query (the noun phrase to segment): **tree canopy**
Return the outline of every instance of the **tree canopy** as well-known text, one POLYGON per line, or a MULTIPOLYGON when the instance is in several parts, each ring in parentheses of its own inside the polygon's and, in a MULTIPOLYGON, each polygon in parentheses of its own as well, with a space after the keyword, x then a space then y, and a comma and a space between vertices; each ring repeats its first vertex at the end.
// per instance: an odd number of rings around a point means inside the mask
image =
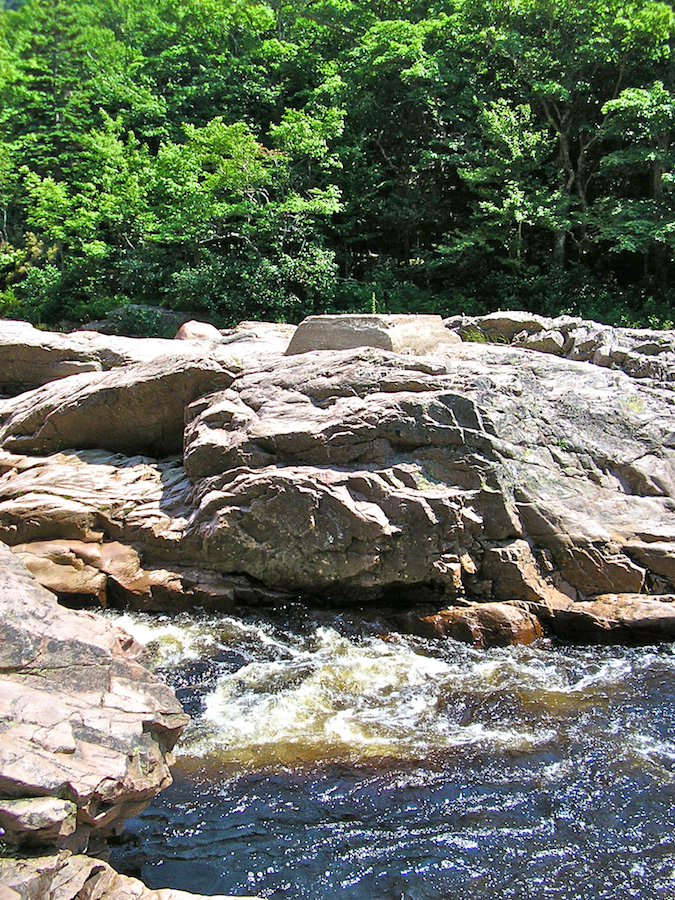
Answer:
POLYGON ((669 325, 672 315, 675 233, 675 16, 671 4, 652 0, 132 0, 4 0, 0 19, 0 314, 50 325, 88 321, 116 307, 138 302, 190 311, 224 324, 248 317, 295 321, 312 312, 350 310, 480 312, 499 307, 584 315, 615 323, 669 325))

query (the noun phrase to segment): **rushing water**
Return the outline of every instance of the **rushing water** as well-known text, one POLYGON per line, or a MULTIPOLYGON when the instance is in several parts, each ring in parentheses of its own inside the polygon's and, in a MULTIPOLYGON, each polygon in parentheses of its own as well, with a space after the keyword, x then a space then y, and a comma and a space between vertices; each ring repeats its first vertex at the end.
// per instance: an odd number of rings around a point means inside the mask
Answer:
POLYGON ((599 898, 675 898, 675 650, 671 647, 627 649, 538 646, 478 651, 451 641, 434 641, 387 632, 382 623, 293 611, 278 619, 116 617, 121 625, 152 647, 159 670, 174 686, 193 719, 180 746, 175 784, 128 826, 128 839, 114 850, 113 863, 155 887, 169 886, 193 891, 314 900, 437 900, 460 897, 583 900, 599 898))

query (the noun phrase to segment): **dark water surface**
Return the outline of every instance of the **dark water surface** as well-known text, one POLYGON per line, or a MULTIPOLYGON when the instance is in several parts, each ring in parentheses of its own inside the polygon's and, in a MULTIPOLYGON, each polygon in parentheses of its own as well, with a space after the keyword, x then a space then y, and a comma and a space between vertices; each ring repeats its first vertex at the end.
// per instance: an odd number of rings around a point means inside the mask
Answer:
POLYGON ((167 886, 198 892, 316 900, 435 900, 464 897, 587 900, 594 898, 675 898, 675 650, 671 648, 580 648, 543 646, 480 651, 449 641, 431 641, 395 634, 381 639, 382 626, 345 617, 304 613, 282 620, 117 617, 122 625, 155 648, 159 670, 170 680, 193 717, 180 750, 175 784, 127 827, 127 841, 114 849, 113 864, 156 888, 167 886))

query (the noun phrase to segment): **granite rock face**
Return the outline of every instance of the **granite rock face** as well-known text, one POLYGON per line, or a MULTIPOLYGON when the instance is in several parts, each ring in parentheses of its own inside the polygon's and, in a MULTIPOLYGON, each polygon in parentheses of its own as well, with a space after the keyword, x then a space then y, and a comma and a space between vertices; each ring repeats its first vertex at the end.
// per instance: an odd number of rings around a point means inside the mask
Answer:
POLYGON ((171 779, 172 748, 188 720, 171 690, 138 663, 141 648, 127 635, 93 614, 73 612, 58 605, 52 594, 38 585, 16 556, 0 544, 0 618, 3 637, 0 647, 0 826, 4 831, 3 839, 9 846, 49 844, 80 850, 85 848, 93 831, 102 837, 120 828, 125 818, 138 813, 171 779))
POLYGON ((141 363, 105 372, 86 373, 70 376, 4 401, 0 414, 0 444, 7 449, 35 453, 54 452, 71 447, 86 448, 98 447, 130 454, 149 453, 160 457, 179 452, 182 446, 184 411, 188 403, 209 391, 229 386, 234 376, 215 359, 205 356, 198 360, 186 360, 178 356, 164 356, 147 363, 141 363))
POLYGON ((193 359, 201 357, 201 353, 188 343, 177 343, 163 339, 138 339, 103 335, 93 331, 84 331, 67 334, 42 331, 25 322, 4 320, 0 332, 0 390, 15 393, 72 375, 87 372, 99 372, 136 363, 147 363, 165 356, 193 359))
POLYGON ((675 413, 672 393, 642 383, 622 373, 518 349, 480 344, 461 344, 442 356, 417 361, 381 351, 324 351, 288 358, 270 370, 242 374, 228 390, 196 402, 189 409, 185 440, 185 470, 194 483, 195 510, 186 530, 200 545, 203 557, 291 589, 353 591, 418 583, 434 584, 450 595, 503 600, 546 598, 553 591, 574 598, 610 592, 659 591, 672 584, 673 505, 675 494, 675 413))
MULTIPOLYGON (((83 596, 150 609, 184 608, 195 605, 229 609, 238 602, 271 602, 299 593, 331 602, 385 598, 406 603, 423 594, 441 609, 477 603, 528 604, 548 629, 562 628, 565 607, 608 595, 662 598, 675 589, 675 396, 667 382, 509 344, 464 342, 442 344, 427 357, 367 347, 282 354, 294 330, 246 323, 222 337, 231 364, 203 345, 204 379, 186 378, 197 397, 186 406, 182 454, 162 461, 130 454, 156 446, 143 433, 141 414, 123 448, 87 428, 89 398, 98 396, 97 380, 105 376, 106 391, 118 384, 120 403, 161 362, 78 376, 88 384, 78 413, 81 431, 69 424, 68 379, 41 389, 55 399, 38 405, 34 394, 6 400, 0 405, 0 538, 13 546, 42 583, 76 604, 83 596), (72 448, 54 454, 45 435, 68 433, 72 448), (88 449, 95 439, 108 450, 88 449)), ((507 313, 481 319, 507 338, 555 329, 529 314, 507 313)), ((631 629, 615 624, 608 632, 637 640, 659 629, 631 629)), ((663 639, 670 639, 667 603, 649 607, 663 614, 663 639)), ((167 404, 165 413, 177 435, 178 410, 167 404)), ((177 372, 194 371, 193 359, 177 372)), ((181 342, 199 353, 199 342, 181 342)), ((576 322, 576 333, 593 324, 576 322)))
POLYGON ((286 353, 290 355, 318 350, 343 350, 361 347, 373 347, 398 352, 423 354, 432 352, 437 346, 457 342, 458 336, 444 328, 441 317, 436 315, 400 315, 354 314, 350 315, 316 315, 307 317, 298 327, 290 342, 286 353))

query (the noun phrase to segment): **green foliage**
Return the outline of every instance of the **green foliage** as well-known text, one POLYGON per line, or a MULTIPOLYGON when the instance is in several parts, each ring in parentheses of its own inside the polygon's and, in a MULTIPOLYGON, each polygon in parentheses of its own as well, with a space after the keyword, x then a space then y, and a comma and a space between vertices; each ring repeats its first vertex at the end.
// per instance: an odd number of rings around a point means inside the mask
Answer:
POLYGON ((121 307, 122 327, 144 333, 160 326, 138 304, 197 311, 228 324, 244 317, 292 320, 323 310, 346 311, 473 313, 519 307, 552 314, 568 311, 617 323, 670 322, 675 244, 675 91, 673 61, 675 15, 670 4, 656 0, 403 0, 182 0, 28 0, 0 6, 0 315, 22 316, 38 324, 83 321, 121 307))
POLYGON ((110 312, 106 315, 106 320, 113 333, 133 337, 157 337, 172 338, 176 330, 174 325, 166 325, 163 320, 161 309, 152 307, 132 304, 127 300, 121 307, 110 312))

